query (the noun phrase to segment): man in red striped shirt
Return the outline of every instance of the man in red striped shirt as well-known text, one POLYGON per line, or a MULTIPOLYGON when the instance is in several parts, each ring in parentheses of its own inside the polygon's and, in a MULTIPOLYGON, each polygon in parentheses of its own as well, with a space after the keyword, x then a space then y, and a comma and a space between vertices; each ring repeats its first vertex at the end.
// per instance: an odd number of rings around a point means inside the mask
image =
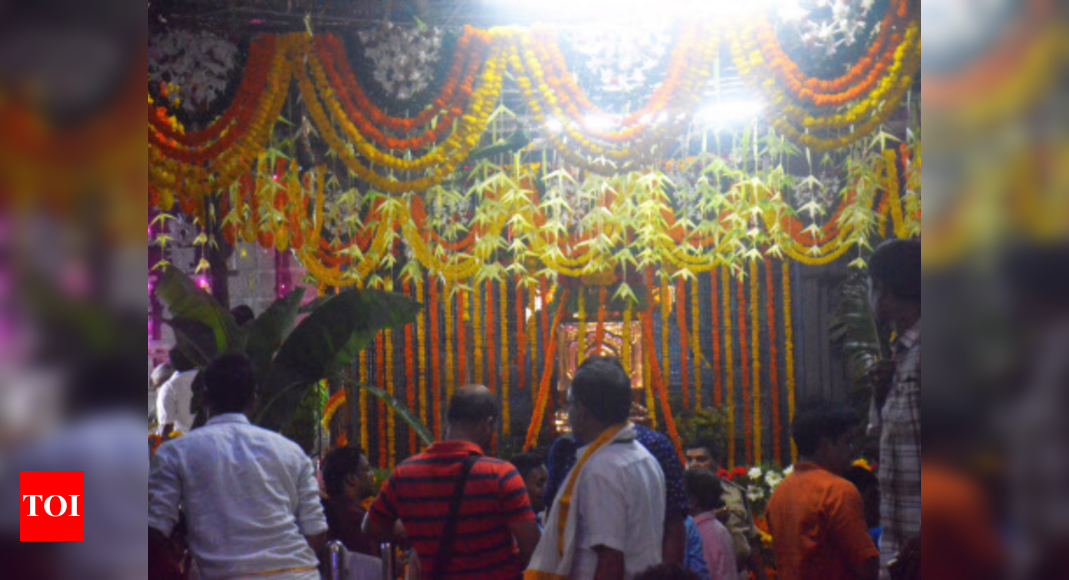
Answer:
POLYGON ((445 440, 432 445, 424 452, 407 460, 396 468, 372 506, 364 523, 364 533, 381 539, 390 537, 395 521, 400 520, 408 537, 419 556, 424 577, 433 579, 454 578, 514 579, 520 577, 541 537, 522 477, 511 463, 484 456, 484 451, 490 447, 499 412, 494 395, 485 386, 469 385, 458 389, 450 401, 445 440), (469 467, 452 534, 445 534, 451 506, 465 468, 465 462, 469 467), (441 572, 435 569, 443 552, 450 555, 441 572))

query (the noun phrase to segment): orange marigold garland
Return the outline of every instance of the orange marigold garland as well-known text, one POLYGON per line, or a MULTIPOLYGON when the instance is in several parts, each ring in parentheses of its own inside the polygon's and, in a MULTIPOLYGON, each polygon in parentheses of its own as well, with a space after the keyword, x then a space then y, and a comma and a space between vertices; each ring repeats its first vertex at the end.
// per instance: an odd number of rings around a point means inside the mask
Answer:
POLYGON ((671 299, 670 292, 667 280, 667 276, 662 274, 660 280, 661 330, 660 342, 661 348, 661 359, 658 365, 658 372, 666 381, 665 387, 667 387, 671 377, 670 370, 670 352, 669 345, 670 329, 671 299))
MULTIPOLYGON (((417 413, 416 402, 417 379, 414 340, 413 334, 415 330, 414 325, 408 325, 404 330, 404 342, 405 376, 406 383, 405 387, 408 410, 414 414, 417 413)), ((409 427, 408 447, 406 456, 413 454, 417 448, 415 431, 409 427)), ((411 283, 407 279, 403 284, 403 290, 406 295, 411 295, 411 283)))
MULTIPOLYGON (((366 389, 360 387, 359 394, 360 434, 360 444, 362 449, 369 453, 369 420, 368 395, 366 389)), ((367 349, 363 349, 359 355, 359 380, 362 385, 367 385, 369 380, 368 373, 368 360, 367 349)))
MULTIPOLYGON (((788 400, 788 424, 793 422, 795 410, 795 380, 793 330, 790 273, 789 263, 784 259, 782 266, 782 275, 784 322, 785 362, 785 384, 788 400)), ((797 449, 792 439, 791 446, 791 463, 797 462, 797 449)))
POLYGON ((761 411, 761 389, 760 334, 760 327, 759 272, 756 260, 750 260, 750 303, 751 325, 752 371, 752 386, 754 454, 753 465, 762 465, 763 453, 763 435, 761 411))
MULTIPOLYGON (((653 364, 651 369, 652 381, 659 398, 662 412, 668 435, 675 446, 681 462, 685 462, 680 439, 668 400, 667 386, 664 381, 659 365, 653 364)), ((654 329, 652 309, 648 309, 643 317, 645 347, 652 352, 654 347, 652 338, 654 329)))
POLYGON ((495 345, 497 331, 496 330, 495 300, 493 293, 493 282, 488 280, 484 283, 485 291, 485 298, 483 302, 486 310, 485 317, 485 352, 486 368, 484 374, 488 388, 493 392, 497 392, 497 381, 498 371, 496 367, 496 357, 497 345, 495 345))
POLYGON ((508 303, 508 287, 506 282, 502 279, 500 291, 500 306, 499 310, 501 317, 501 389, 502 411, 502 435, 510 436, 510 403, 509 399, 510 381, 510 368, 511 360, 509 354, 508 303))
MULTIPOLYGON (((557 334, 565 309, 568 291, 564 289, 559 296, 557 311, 554 318, 551 334, 545 353, 544 366, 537 400, 529 429, 525 440, 524 451, 529 450, 536 446, 543 422, 551 391, 551 383, 557 348, 557 334)), ((543 309, 548 308, 548 304, 543 304, 543 309)))
POLYGON ((776 326, 777 322, 775 300, 773 268, 771 260, 765 260, 765 279, 767 303, 767 319, 769 351, 769 381, 771 392, 770 400, 771 408, 773 448, 773 456, 775 460, 782 463, 784 459, 782 455, 782 430, 780 414, 780 391, 778 360, 778 352, 776 326))
MULTIPOLYGON (((413 388, 418 391, 419 407, 423 424, 428 427, 433 426, 429 411, 426 386, 427 364, 426 318, 427 308, 423 308, 417 319, 418 374, 413 388)), ((424 281, 421 277, 416 282, 416 300, 422 304, 426 305, 425 296, 424 281)), ((420 448, 420 442, 417 438, 412 450, 416 453, 420 448)))
MULTIPOLYGON (((438 292, 438 282, 436 277, 432 276, 428 280, 428 297, 431 357, 431 366, 430 370, 433 413, 427 424, 432 428, 436 438, 441 438, 440 422, 441 418, 441 377, 440 352, 438 303, 439 299, 438 292)), ((451 352, 452 343, 451 336, 446 343, 447 352, 451 352)))
MULTIPOLYGON (((456 383, 456 367, 454 363, 454 338, 456 317, 453 313, 453 299, 449 294, 448 288, 443 287, 443 298, 444 310, 443 325, 445 329, 446 363, 445 367, 446 377, 445 387, 447 400, 452 396, 454 387, 456 383)), ((437 411, 436 422, 439 426, 439 436, 442 432, 441 425, 442 416, 440 402, 437 411)), ((441 389, 437 390, 441 399, 441 389)))
MULTIPOLYGON (((389 468, 388 457, 386 422, 386 409, 384 404, 380 399, 377 406, 378 410, 378 414, 376 418, 376 423, 378 427, 378 449, 379 453, 378 464, 381 468, 389 468)), ((385 356, 384 333, 380 332, 376 337, 376 356, 375 360, 376 380, 376 386, 379 388, 384 388, 386 383, 385 370, 385 356)))
POLYGON ((746 322, 747 318, 745 284, 744 278, 741 274, 736 278, 739 349, 741 360, 741 384, 743 419, 743 433, 745 448, 745 457, 748 465, 753 465, 753 432, 752 415, 748 412, 752 407, 752 399, 749 387, 751 380, 751 374, 749 344, 749 339, 746 322))
POLYGON ((676 279, 676 292, 675 299, 677 324, 679 329, 680 355, 680 370, 683 407, 685 410, 690 408, 689 380, 689 368, 686 320, 686 304, 685 279, 681 276, 676 279))
POLYGON ((517 386, 522 390, 524 387, 526 378, 525 373, 526 339, 524 306, 526 303, 523 296, 523 288, 518 275, 515 280, 515 314, 516 326, 517 386))
MULTIPOLYGON (((385 335, 385 357, 386 391, 392 397, 396 397, 395 388, 394 347, 394 334, 393 330, 388 329, 384 331, 385 335)), ((387 442, 388 464, 391 470, 396 464, 396 457, 397 451, 395 414, 388 409, 384 408, 387 432, 387 442)))
POLYGON ((695 396, 695 407, 699 409, 703 407, 703 387, 701 373, 703 359, 701 355, 700 342, 700 324, 699 313, 700 309, 699 296, 699 289, 698 278, 693 279, 693 287, 691 293, 691 322, 689 340, 691 343, 694 359, 693 370, 694 374, 695 396))
POLYGON ((728 415, 728 425, 729 467, 734 467, 737 457, 737 433, 735 417, 735 395, 734 391, 735 369, 735 364, 733 344, 733 322, 731 306, 731 297, 730 274, 727 266, 721 269, 723 290, 721 293, 723 305, 725 370, 725 385, 726 407, 728 415))
POLYGON ((481 302, 482 292, 479 284, 474 284, 472 292, 468 293, 470 300, 470 312, 472 319, 472 336, 474 361, 471 376, 471 382, 478 383, 483 382, 485 374, 484 357, 484 335, 485 331, 484 324, 482 320, 483 314, 481 302))
POLYGON ((722 364, 720 341, 721 330, 719 319, 720 303, 718 285, 719 271, 715 268, 709 273, 711 292, 711 329, 713 364, 713 378, 714 382, 713 399, 713 405, 724 405, 723 393, 722 364))

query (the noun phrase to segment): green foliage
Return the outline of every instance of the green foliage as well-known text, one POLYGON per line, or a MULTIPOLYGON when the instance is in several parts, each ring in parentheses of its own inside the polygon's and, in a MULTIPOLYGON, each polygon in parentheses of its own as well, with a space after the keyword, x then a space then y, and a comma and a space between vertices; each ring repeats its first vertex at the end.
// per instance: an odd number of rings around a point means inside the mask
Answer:
POLYGON ((840 291, 840 303, 832 318, 830 330, 830 339, 833 347, 840 349, 847 356, 849 375, 854 388, 851 399, 860 407, 867 403, 873 391, 873 386, 869 379, 869 374, 879 361, 889 358, 890 354, 886 342, 881 335, 869 302, 867 276, 861 272, 854 272, 843 284, 840 291))
MULTIPOLYGON (((260 394, 260 407, 252 419, 255 424, 293 436, 308 450, 315 439, 317 417, 323 413, 317 385, 321 380, 337 377, 374 338, 383 328, 400 328, 414 321, 422 306, 407 296, 376 290, 350 290, 316 302, 305 319, 294 325, 301 310, 302 288, 278 300, 262 314, 242 328, 238 328, 229 313, 181 272, 172 268, 165 272, 160 297, 176 317, 168 322, 179 336, 178 347, 193 359, 198 368, 204 368, 213 357, 226 352, 244 352, 256 365, 260 394)), ((414 422, 422 438, 428 431, 409 413, 404 420, 414 422)), ((383 400, 393 408, 400 405, 389 397, 383 400)), ((381 400, 385 394, 364 386, 381 400)))
POLYGON ((678 427, 681 439, 686 444, 704 440, 711 441, 722 454, 726 454, 728 447, 728 416, 726 410, 718 406, 694 410, 686 410, 676 414, 678 427))

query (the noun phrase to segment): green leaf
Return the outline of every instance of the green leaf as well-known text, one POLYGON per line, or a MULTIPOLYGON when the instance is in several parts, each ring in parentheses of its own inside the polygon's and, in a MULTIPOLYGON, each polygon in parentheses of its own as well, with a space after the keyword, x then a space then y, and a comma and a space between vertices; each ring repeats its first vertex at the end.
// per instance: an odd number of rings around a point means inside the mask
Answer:
POLYGON ((220 354, 230 351, 238 334, 238 329, 232 315, 209 294, 201 289, 185 274, 175 267, 164 269, 156 288, 157 295, 168 308, 175 319, 190 319, 201 323, 212 329, 215 339, 214 352, 220 354))
POLYGON ((434 436, 430 429, 420 421, 418 417, 399 401, 395 398, 385 391, 374 386, 358 383, 343 377, 343 380, 356 389, 363 389, 377 398, 385 404, 391 412, 404 421, 420 438, 427 445, 431 445, 435 440, 434 436))
POLYGON ((281 298, 277 299, 265 312, 242 328, 246 340, 245 351, 252 361, 261 377, 267 371, 275 354, 292 331, 301 310, 301 305, 305 292, 305 288, 298 288, 281 298))

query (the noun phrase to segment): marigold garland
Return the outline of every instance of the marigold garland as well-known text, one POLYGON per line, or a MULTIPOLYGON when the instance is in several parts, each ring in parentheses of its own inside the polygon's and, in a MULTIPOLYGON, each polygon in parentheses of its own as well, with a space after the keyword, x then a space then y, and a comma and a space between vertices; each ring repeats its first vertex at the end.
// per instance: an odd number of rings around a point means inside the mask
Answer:
POLYGON ((339 408, 347 402, 346 389, 341 389, 334 393, 328 400, 324 406, 323 415, 321 421, 323 428, 328 431, 330 430, 330 424, 335 414, 339 408))
MULTIPOLYGON (((651 378, 658 395, 665 424, 669 436, 677 450, 681 463, 685 462, 680 437, 671 410, 668 399, 667 385, 661 372, 660 365, 652 363, 651 378)), ((648 308, 643 318, 644 331, 643 335, 647 348, 652 352, 654 347, 653 342, 654 329, 652 308, 648 308)))
MULTIPOLYGON (((389 329, 382 331, 385 335, 385 359, 386 391, 392 397, 396 397, 395 388, 394 345, 394 332, 389 329)), ((385 414, 388 444, 387 450, 388 456, 388 464, 390 469, 394 468, 396 464, 397 447, 396 434, 396 422, 395 415, 387 409, 382 409, 385 414)))
POLYGON ((763 453, 763 435, 761 411, 762 406, 761 393, 760 326, 759 292, 760 280, 758 266, 756 260, 750 260, 750 301, 752 364, 752 388, 754 448, 753 465, 762 465, 763 453))
MULTIPOLYGON (((368 395, 366 389, 360 388, 359 393, 360 435, 359 434, 361 448, 369 451, 369 420, 368 395)), ((359 353, 359 380, 362 385, 367 385, 369 380, 368 373, 369 366, 367 350, 366 348, 359 353)))
POLYGON ((471 313, 472 327, 473 357, 473 367, 470 381, 474 383, 481 383, 485 381, 484 350, 483 346, 485 329, 483 324, 482 291, 480 284, 474 284, 468 295, 470 302, 467 309, 471 313))
POLYGON ((527 323, 526 325, 524 306, 527 303, 524 298, 523 291, 523 286, 520 282, 519 275, 514 280, 515 303, 516 339, 516 352, 517 386, 520 390, 524 390, 526 379, 526 352, 527 348, 526 339, 527 335, 526 331, 527 323))
POLYGON ((729 467, 734 467, 736 460, 737 435, 736 431, 734 381, 735 368, 733 342, 733 326, 731 304, 731 296, 730 275, 727 267, 722 267, 721 272, 723 292, 721 291, 724 325, 724 354, 726 362, 725 369, 726 408, 728 415, 728 425, 729 467))
MULTIPOLYGON (((389 468, 388 442, 386 423, 386 409, 384 404, 380 399, 377 406, 378 412, 376 417, 376 421, 378 428, 378 442, 379 452, 378 463, 381 468, 389 468)), ((378 388, 384 388, 386 385, 386 376, 385 370, 386 366, 385 355, 385 332, 380 332, 376 337, 376 356, 375 361, 376 381, 378 388)))
POLYGON ((703 392, 704 386, 702 382, 702 376, 701 372, 703 360, 700 347, 700 320, 699 311, 700 307, 699 296, 699 286, 698 279, 694 278, 692 283, 691 300, 691 323, 689 336, 688 340, 690 343, 694 358, 693 370, 694 374, 695 396, 695 408, 699 409, 703 408, 703 392))
MULTIPOLYGON (((433 422, 429 412, 426 386, 427 364, 426 317, 427 309, 423 309, 417 319, 418 374, 414 383, 411 388, 415 388, 418 392, 419 408, 423 424, 433 429, 433 422)), ((421 277, 416 279, 416 300, 422 304, 428 304, 425 300, 424 279, 421 277)), ((420 440, 416 438, 413 447, 413 452, 418 452, 420 440)))
MULTIPOLYGON (((556 313, 554 319, 550 337, 545 352, 544 365, 536 404, 525 442, 524 451, 534 448, 537 444, 549 399, 551 395, 551 382, 557 349, 557 335, 565 309, 568 293, 568 289, 563 289, 560 294, 556 313)), ((548 308, 548 304, 544 304, 543 309, 548 308)))
POLYGON ((630 376, 632 372, 632 347, 631 343, 632 339, 632 333, 631 326, 633 315, 633 306, 632 301, 628 300, 624 310, 623 317, 622 343, 621 352, 621 361, 624 367, 626 373, 630 376))
POLYGON ((577 318, 578 324, 577 341, 578 345, 577 350, 579 359, 584 358, 587 351, 587 315, 585 303, 585 292, 581 289, 578 296, 578 311, 577 318))
POLYGON ((772 261, 766 259, 765 264, 766 309, 769 350, 769 379, 773 445, 772 449, 774 460, 783 463, 782 448, 782 429, 780 417, 780 384, 779 380, 777 334, 776 329, 777 320, 775 304, 775 290, 772 261))
MULTIPOLYGON (((794 354, 792 306, 790 275, 790 268, 788 262, 784 261, 782 267, 782 282, 784 321, 785 363, 785 384, 788 400, 788 423, 793 424, 795 412, 795 371, 794 354)), ((791 444, 791 463, 797 462, 797 448, 792 439, 791 444)))
POLYGON ((679 330, 680 352, 680 370, 683 409, 690 409, 689 379, 688 348, 687 340, 688 330, 686 326, 686 304, 685 281, 682 277, 678 277, 676 281, 676 293, 675 297, 676 313, 676 319, 679 330))
POLYGON ((603 286, 599 291, 599 298, 596 327, 595 332, 595 339, 592 351, 598 353, 604 344, 605 328, 605 322, 607 303, 607 288, 603 286))
POLYGON ((496 302, 493 292, 493 283, 490 279, 484 282, 485 298, 483 302, 485 306, 485 327, 484 332, 486 336, 484 343, 486 352, 485 356, 486 364, 484 375, 488 386, 492 392, 497 392, 498 369, 496 367, 496 352, 498 347, 495 343, 497 338, 497 332, 495 306, 496 302))
POLYGON ((670 338, 671 294, 668 283, 667 275, 662 273, 660 277, 660 300, 661 332, 660 336, 661 358, 658 362, 658 372, 666 381, 666 387, 670 382, 671 378, 670 355, 670 338))
MULTIPOLYGON (((446 377, 446 398, 447 402, 452 396, 456 381, 456 368, 454 364, 454 352, 458 352, 454 347, 454 337, 456 318, 453 314, 453 299, 449 294, 448 287, 443 287, 442 301, 444 309, 443 324, 445 328, 446 363, 445 367, 446 377)), ((441 411, 441 405, 439 400, 439 406, 437 410, 436 422, 439 426, 439 435, 442 431, 440 423, 443 417, 441 411)), ((440 389, 435 391, 441 393, 440 389)))
MULTIPOLYGON (((468 371, 466 332, 466 320, 469 314, 468 303, 465 290, 461 289, 456 293, 457 304, 456 323, 457 327, 456 331, 456 335, 458 355, 458 378, 460 382, 468 383, 470 375, 468 371)), ((454 387, 460 385, 450 385, 450 399, 452 396, 454 387)))
MULTIPOLYGON (((438 311, 439 307, 438 282, 436 278, 432 276, 428 278, 428 306, 429 316, 431 364, 430 368, 432 403, 432 415, 427 425, 432 428, 436 438, 441 438, 440 424, 441 420, 441 395, 442 391, 441 378, 442 368, 440 362, 440 331, 438 311)), ((451 353, 452 341, 449 337, 446 342, 447 353, 451 353)), ((450 359, 447 363, 447 368, 452 367, 450 359)))
MULTIPOLYGON (((416 373, 416 355, 413 334, 416 330, 413 325, 407 325, 403 331, 404 335, 405 385, 406 399, 408 410, 414 414, 418 413, 416 406, 417 399, 416 395, 418 380, 416 373)), ((408 447, 406 453, 406 457, 413 454, 417 448, 415 431, 409 427, 408 447)), ((411 284, 410 280, 404 280, 402 288, 406 295, 411 295, 411 284)))
POLYGON ((721 371, 720 333, 721 333, 719 318, 720 302, 718 294, 718 271, 714 270, 709 273, 711 294, 710 299, 711 333, 713 362, 712 363, 713 383, 712 406, 719 406, 724 404, 723 397, 723 385, 721 371))
POLYGON ((509 356, 508 300, 508 287, 506 282, 502 280, 499 294, 500 304, 499 311, 501 315, 500 327, 501 331, 501 388, 502 410, 502 433, 506 436, 511 435, 510 422, 510 366, 512 361, 509 356))

